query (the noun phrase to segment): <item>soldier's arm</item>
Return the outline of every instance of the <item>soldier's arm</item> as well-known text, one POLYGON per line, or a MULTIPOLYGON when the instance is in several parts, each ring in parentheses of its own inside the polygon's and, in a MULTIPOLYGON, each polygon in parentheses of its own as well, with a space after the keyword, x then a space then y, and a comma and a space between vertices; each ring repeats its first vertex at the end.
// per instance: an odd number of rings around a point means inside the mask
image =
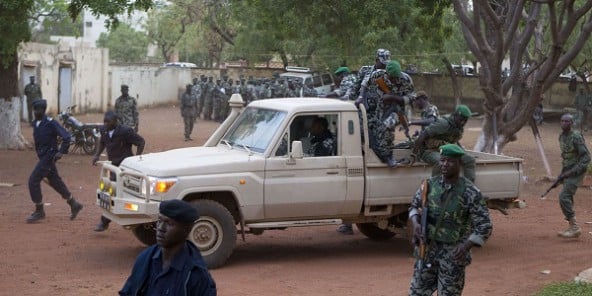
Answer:
POLYGON ((422 189, 420 186, 416 192, 412 199, 411 205, 410 206, 408 210, 409 214, 409 219, 416 219, 419 214, 419 210, 421 207, 421 199, 422 189))
POLYGON ((465 198, 468 202, 469 210, 469 218, 471 222, 471 226, 472 232, 468 239, 473 245, 479 246, 483 246, 492 233, 492 223, 490 218, 488 209, 481 193, 475 186, 469 186, 465 191, 465 198))
POLYGON ((578 135, 574 140, 574 146, 575 146, 578 153, 578 160, 574 168, 574 174, 578 175, 583 173, 586 172, 587 168, 591 161, 591 158, 590 153, 587 147, 586 147, 584 138, 580 135, 578 135))

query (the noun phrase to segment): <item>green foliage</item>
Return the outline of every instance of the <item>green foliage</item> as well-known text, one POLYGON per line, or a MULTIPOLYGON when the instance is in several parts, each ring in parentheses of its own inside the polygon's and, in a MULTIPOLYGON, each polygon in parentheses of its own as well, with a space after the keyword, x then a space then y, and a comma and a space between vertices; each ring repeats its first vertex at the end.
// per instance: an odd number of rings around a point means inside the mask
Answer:
POLYGON ((186 12, 181 10, 177 5, 169 5, 158 9, 152 10, 149 14, 146 26, 149 40, 157 45, 164 61, 169 61, 170 57, 173 53, 184 34, 189 21, 186 12))
POLYGON ((16 52, 20 42, 28 41, 31 35, 29 29, 28 18, 33 7, 33 0, 2 0, 0 3, 0 68, 5 69, 13 62, 16 57, 16 52))
POLYGON ((545 286, 542 290, 535 294, 535 296, 571 296, 592 295, 592 284, 582 283, 569 282, 567 283, 556 283, 545 286))
POLYGON ((36 15, 30 16, 34 20, 31 24, 32 30, 32 41, 44 43, 50 43, 50 35, 69 36, 74 36, 79 37, 82 33, 82 19, 79 15, 75 20, 71 19, 68 13, 68 3, 62 0, 53 1, 51 0, 35 0, 34 10, 36 15), (36 22, 40 22, 39 26, 36 22))
POLYGON ((109 48, 110 59, 120 62, 141 62, 145 61, 146 57, 148 41, 147 37, 144 33, 136 31, 127 24, 125 23, 121 23, 116 28, 112 28, 109 34, 102 33, 97 41, 97 46, 109 48))
POLYGON ((118 16, 124 13, 130 15, 135 10, 141 10, 146 11, 154 5, 155 0, 135 0, 131 1, 127 0, 111 0, 107 1, 103 0, 71 0, 68 9, 69 14, 72 19, 76 19, 85 8, 88 8, 94 16, 104 15, 108 17, 107 26, 117 26, 119 22, 118 16))

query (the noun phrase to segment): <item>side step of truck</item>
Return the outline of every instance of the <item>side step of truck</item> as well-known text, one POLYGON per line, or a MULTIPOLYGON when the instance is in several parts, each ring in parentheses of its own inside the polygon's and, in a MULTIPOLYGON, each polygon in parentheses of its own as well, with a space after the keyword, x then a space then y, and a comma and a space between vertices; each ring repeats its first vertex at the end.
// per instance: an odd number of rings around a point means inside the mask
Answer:
POLYGON ((246 224, 247 227, 252 228, 276 228, 297 227, 314 226, 333 225, 337 225, 342 224, 342 219, 322 219, 320 220, 310 220, 288 221, 274 222, 252 223, 246 224))

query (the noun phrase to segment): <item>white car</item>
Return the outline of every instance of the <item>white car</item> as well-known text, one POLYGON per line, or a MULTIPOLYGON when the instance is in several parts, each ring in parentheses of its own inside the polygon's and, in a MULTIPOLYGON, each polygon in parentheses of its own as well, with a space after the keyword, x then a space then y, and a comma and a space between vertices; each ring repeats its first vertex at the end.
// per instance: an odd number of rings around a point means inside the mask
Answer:
POLYGON ((303 67, 295 67, 289 66, 285 68, 287 72, 280 74, 280 77, 285 78, 283 79, 299 80, 303 82, 303 84, 310 83, 312 82, 313 87, 317 92, 319 96, 323 96, 330 92, 331 88, 334 83, 333 78, 329 72, 323 72, 313 71, 309 68, 303 67))

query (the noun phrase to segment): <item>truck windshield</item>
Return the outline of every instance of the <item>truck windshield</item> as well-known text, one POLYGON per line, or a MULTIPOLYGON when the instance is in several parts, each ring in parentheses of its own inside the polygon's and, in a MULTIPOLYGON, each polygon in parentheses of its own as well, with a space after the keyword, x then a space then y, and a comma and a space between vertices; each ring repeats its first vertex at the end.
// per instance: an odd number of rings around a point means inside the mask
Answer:
POLYGON ((230 145, 237 148, 259 153, 263 153, 267 148, 273 136, 286 115, 286 112, 266 109, 254 108, 246 108, 234 123, 221 141, 224 145, 230 145))

